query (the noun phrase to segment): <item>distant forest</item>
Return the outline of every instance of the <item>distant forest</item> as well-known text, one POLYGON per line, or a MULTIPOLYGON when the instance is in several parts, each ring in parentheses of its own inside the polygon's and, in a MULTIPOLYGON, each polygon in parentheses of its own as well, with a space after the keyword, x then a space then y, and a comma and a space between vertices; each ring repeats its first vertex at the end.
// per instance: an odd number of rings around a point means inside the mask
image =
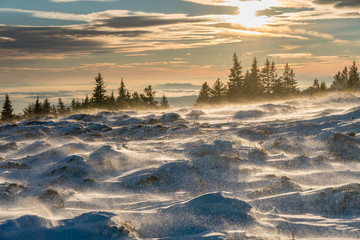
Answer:
POLYGON ((236 54, 233 54, 233 64, 230 70, 229 79, 227 83, 223 83, 220 79, 216 80, 211 88, 207 82, 203 83, 201 90, 195 104, 197 106, 230 103, 244 103, 254 101, 261 101, 281 99, 291 97, 306 96, 335 91, 357 91, 360 86, 359 74, 355 61, 350 67, 346 67, 335 75, 332 85, 328 88, 324 81, 320 83, 318 79, 314 79, 313 84, 303 91, 299 90, 294 70, 286 63, 284 71, 281 75, 278 75, 275 61, 271 62, 267 59, 263 67, 261 69, 256 58, 253 59, 251 68, 243 74, 243 68, 236 54))
MULTIPOLYGON (((194 106, 211 105, 229 103, 244 103, 254 101, 266 101, 294 97, 314 95, 335 91, 357 91, 360 86, 360 82, 358 70, 355 60, 351 66, 345 68, 334 76, 334 80, 329 88, 324 81, 320 83, 318 79, 314 79, 313 84, 303 91, 299 90, 294 70, 287 63, 282 74, 278 75, 275 61, 271 62, 267 59, 263 67, 261 69, 256 58, 253 59, 251 68, 243 74, 243 68, 236 54, 234 53, 228 82, 224 83, 218 78, 211 88, 207 82, 203 83, 198 97, 194 106)), ((165 109, 169 108, 168 100, 164 94, 159 102, 155 100, 155 92, 150 85, 144 89, 144 93, 135 92, 131 94, 126 87, 122 78, 116 98, 113 91, 110 96, 106 95, 106 89, 103 77, 99 73, 95 78, 95 86, 91 97, 87 96, 80 101, 79 99, 73 99, 70 105, 66 106, 60 97, 56 105, 51 105, 47 98, 41 103, 38 96, 35 102, 30 104, 23 110, 23 114, 15 115, 10 99, 9 95, 6 94, 1 113, 1 121, 7 122, 24 118, 28 118, 36 116, 61 115, 92 109, 106 109, 110 110, 129 109, 165 109)))
POLYGON ((1 121, 9 121, 39 116, 60 115, 64 115, 76 112, 93 109, 106 109, 110 110, 127 109, 165 109, 169 108, 168 100, 165 95, 163 95, 160 102, 156 101, 155 98, 156 92, 153 90, 151 85, 145 88, 143 93, 136 92, 132 93, 126 88, 123 79, 121 79, 120 87, 118 89, 117 98, 115 95, 113 91, 112 91, 110 96, 106 95, 106 89, 104 80, 100 72, 95 78, 95 86, 92 94, 90 98, 87 94, 85 98, 80 101, 79 99, 73 99, 70 105, 66 106, 61 98, 58 99, 57 105, 51 105, 47 97, 42 103, 41 103, 38 96, 34 103, 30 103, 23 111, 23 115, 15 115, 10 99, 9 95, 6 94, 1 115, 1 121))

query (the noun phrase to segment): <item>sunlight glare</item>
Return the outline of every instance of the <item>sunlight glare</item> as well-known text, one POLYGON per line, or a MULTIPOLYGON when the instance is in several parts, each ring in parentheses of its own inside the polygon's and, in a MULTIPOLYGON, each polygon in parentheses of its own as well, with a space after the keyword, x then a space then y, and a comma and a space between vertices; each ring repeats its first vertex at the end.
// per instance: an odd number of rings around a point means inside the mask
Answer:
POLYGON ((233 23, 237 23, 242 25, 248 28, 255 28, 265 24, 271 20, 271 18, 264 16, 257 16, 257 12, 261 10, 264 10, 271 7, 275 7, 279 5, 278 4, 277 0, 264 0, 256 1, 258 0, 252 1, 251 1, 230 0, 230 2, 229 2, 232 6, 236 6, 239 10, 239 14, 231 18, 230 21, 233 23))

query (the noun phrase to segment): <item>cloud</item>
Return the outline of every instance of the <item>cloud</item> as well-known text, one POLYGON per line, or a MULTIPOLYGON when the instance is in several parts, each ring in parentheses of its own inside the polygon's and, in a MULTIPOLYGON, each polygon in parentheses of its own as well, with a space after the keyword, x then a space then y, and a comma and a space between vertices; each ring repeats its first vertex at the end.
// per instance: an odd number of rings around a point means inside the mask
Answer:
POLYGON ((360 1, 358 0, 314 0, 313 2, 316 4, 333 5, 337 8, 350 7, 356 7, 360 6, 360 1))
POLYGON ((118 0, 50 0, 50 2, 56 2, 54 3, 65 2, 91 2, 89 1, 96 2, 113 2, 118 0))
POLYGON ((267 55, 270 57, 279 58, 289 59, 290 58, 294 59, 292 58, 307 58, 312 57, 312 54, 310 53, 287 53, 285 54, 271 54, 267 55))

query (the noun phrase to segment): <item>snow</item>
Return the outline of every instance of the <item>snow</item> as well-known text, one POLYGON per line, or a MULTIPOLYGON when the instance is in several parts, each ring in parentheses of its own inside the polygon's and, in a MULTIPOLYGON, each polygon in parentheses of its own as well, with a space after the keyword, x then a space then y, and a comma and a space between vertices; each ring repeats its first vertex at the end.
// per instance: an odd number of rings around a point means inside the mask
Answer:
POLYGON ((92 114, 79 114, 57 118, 41 118, 0 126, 0 239, 143 239, 147 238, 172 239, 322 239, 359 239, 360 233, 360 96, 346 93, 315 98, 244 105, 238 105, 200 109, 187 108, 158 111, 105 111, 92 114))

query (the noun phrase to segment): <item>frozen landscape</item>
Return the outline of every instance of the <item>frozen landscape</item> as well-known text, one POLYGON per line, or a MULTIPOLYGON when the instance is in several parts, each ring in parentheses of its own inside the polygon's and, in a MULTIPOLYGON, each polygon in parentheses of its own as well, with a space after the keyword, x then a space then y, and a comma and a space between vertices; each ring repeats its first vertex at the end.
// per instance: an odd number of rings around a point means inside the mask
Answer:
POLYGON ((326 239, 360 239, 360 96, 344 93, 338 93, 332 96, 269 103, 196 109, 188 108, 154 112, 120 111, 79 114, 57 118, 43 118, 0 126, 0 239, 141 239, 148 238, 171 239, 326 239))

